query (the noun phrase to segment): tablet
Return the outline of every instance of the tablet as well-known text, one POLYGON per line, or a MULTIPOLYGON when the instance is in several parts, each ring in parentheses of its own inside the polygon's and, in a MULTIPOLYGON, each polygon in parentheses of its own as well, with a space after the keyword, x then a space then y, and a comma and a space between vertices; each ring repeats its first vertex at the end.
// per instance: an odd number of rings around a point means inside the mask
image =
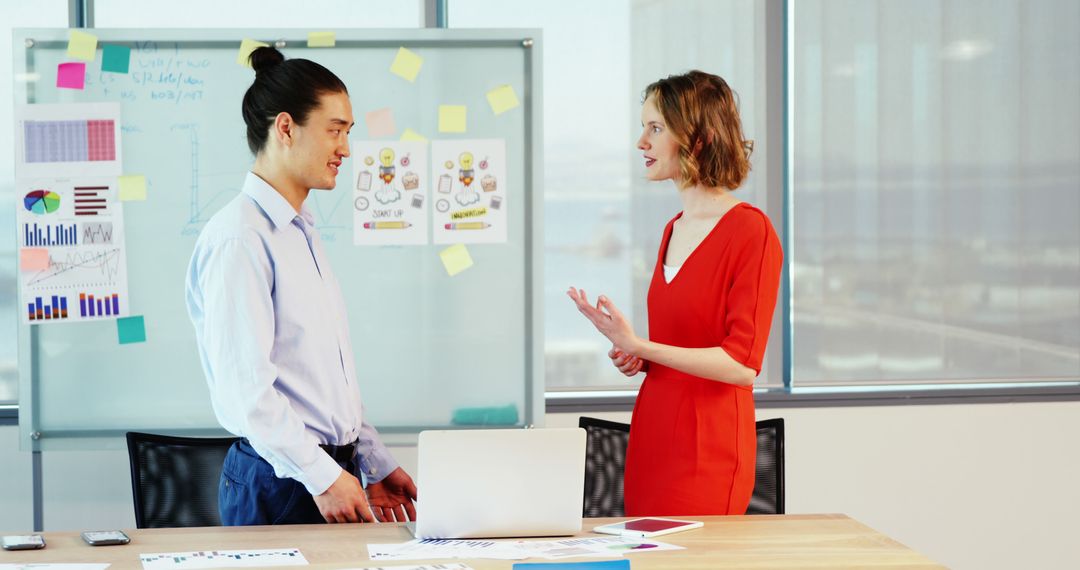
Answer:
POLYGON ((640 518, 617 523, 594 527, 592 532, 637 537, 653 537, 702 527, 704 522, 657 518, 640 518))

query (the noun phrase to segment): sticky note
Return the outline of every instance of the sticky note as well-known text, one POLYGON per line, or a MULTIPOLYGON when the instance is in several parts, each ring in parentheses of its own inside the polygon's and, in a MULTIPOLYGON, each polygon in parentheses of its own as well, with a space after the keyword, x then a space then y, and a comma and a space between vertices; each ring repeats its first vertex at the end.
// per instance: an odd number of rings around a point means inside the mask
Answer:
POLYGON ((424 60, 417 54, 401 46, 398 51, 390 69, 391 73, 399 76, 410 82, 414 82, 420 70, 424 60))
POLYGON ((504 85, 486 92, 487 99, 495 115, 497 115, 519 106, 519 101, 512 86, 508 85, 504 85))
POLYGON ((146 186, 146 179, 144 175, 124 175, 119 177, 119 200, 124 201, 144 201, 147 195, 146 186))
POLYGON ((461 244, 457 244, 449 247, 441 251, 439 255, 446 270, 448 275, 452 277, 467 269, 473 265, 473 261, 465 245, 461 244))
POLYGON ((75 30, 69 30, 69 41, 67 49, 67 55, 71 58, 87 61, 93 61, 96 56, 96 51, 98 39, 95 35, 75 30))
POLYGON ((388 107, 366 113, 365 118, 369 136, 373 138, 392 136, 397 131, 394 119, 392 109, 388 107))
POLYGON ((410 141, 427 142, 428 139, 410 128, 406 128, 402 134, 400 138, 401 141, 410 141))
POLYGON ((252 52, 259 47, 269 47, 268 44, 254 40, 245 38, 242 41, 238 52, 237 63, 244 66, 251 67, 249 57, 252 52))
POLYGON ((102 49, 102 72, 120 73, 125 74, 129 73, 129 67, 131 51, 130 47, 111 44, 103 44, 102 49))
POLYGON ((56 87, 61 88, 74 89, 83 90, 85 83, 85 63, 79 62, 59 63, 57 70, 57 74, 56 87))
POLYGON ((439 132, 443 132, 447 133, 454 132, 462 133, 466 132, 466 106, 460 105, 439 105, 439 132))
POLYGON ((335 32, 309 32, 307 47, 311 48, 320 47, 334 47, 336 42, 336 37, 335 32))
POLYGON ((25 248, 20 250, 20 268, 24 271, 35 271, 48 269, 49 265, 49 253, 47 249, 43 248, 25 248))
POLYGON ((146 342, 146 335, 143 315, 130 317, 117 318, 118 344, 124 344, 146 342))

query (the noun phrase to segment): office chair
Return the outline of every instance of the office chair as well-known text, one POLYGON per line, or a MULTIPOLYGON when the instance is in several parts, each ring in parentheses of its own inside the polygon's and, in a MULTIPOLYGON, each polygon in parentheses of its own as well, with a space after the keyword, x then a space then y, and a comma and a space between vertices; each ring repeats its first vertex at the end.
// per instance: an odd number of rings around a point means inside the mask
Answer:
POLYGON ((784 431, 784 422, 782 418, 756 421, 757 437, 757 450, 755 484, 750 503, 746 514, 785 514, 784 431))
MULTIPOLYGON (((626 449, 629 438, 629 425, 587 417, 579 417, 579 426, 587 430, 587 439, 583 517, 616 517, 625 516, 623 497, 623 476, 626 449)), ((757 454, 754 490, 746 514, 785 514, 784 475, 784 423, 782 418, 756 421, 757 439, 757 454)))
POLYGON ((586 429, 587 435, 583 513, 583 517, 625 517, 623 493, 623 478, 627 445, 629 438, 629 425, 621 423, 587 417, 579 417, 579 427, 586 429))
POLYGON ((194 438, 169 436, 135 432, 127 432, 127 438, 136 524, 137 528, 165 528, 221 525, 218 507, 218 488, 223 462, 229 448, 238 438, 194 438))

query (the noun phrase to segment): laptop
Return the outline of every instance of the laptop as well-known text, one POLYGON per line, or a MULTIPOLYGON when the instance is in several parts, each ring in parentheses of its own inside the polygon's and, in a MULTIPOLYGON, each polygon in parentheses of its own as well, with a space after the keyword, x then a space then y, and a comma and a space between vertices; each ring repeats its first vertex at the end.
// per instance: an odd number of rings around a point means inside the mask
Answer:
POLYGON ((495 429, 422 431, 418 436, 418 481, 417 522, 406 523, 416 538, 478 538, 556 536, 570 535, 580 532, 582 525, 586 432, 580 428, 554 428, 550 429, 495 429))

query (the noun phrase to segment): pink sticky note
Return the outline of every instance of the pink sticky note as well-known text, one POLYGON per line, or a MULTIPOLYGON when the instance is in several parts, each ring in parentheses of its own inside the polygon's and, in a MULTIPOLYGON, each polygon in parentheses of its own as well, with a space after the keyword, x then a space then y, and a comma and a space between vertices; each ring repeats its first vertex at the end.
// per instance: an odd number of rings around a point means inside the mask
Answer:
POLYGON ((388 107, 369 112, 366 114, 365 118, 368 129, 369 136, 373 138, 392 136, 396 133, 396 126, 394 121, 392 109, 388 107))
POLYGON ((47 249, 43 248, 25 248, 20 250, 20 268, 24 271, 35 271, 48 269, 49 265, 49 253, 47 249))
POLYGON ((85 79, 85 63, 81 62, 70 62, 58 64, 56 87, 61 88, 76 89, 80 90, 84 89, 85 79))

